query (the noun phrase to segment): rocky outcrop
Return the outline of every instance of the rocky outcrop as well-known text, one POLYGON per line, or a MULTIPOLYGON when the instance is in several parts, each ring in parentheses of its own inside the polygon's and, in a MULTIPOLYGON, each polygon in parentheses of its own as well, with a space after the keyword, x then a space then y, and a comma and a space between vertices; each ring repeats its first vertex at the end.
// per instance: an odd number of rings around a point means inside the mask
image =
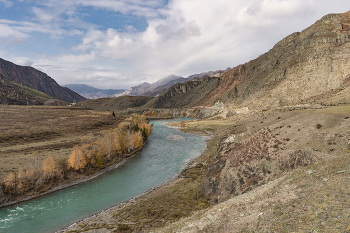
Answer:
POLYGON ((189 81, 184 83, 176 84, 169 88, 169 89, 158 96, 153 100, 146 104, 145 107, 154 108, 173 108, 190 107, 197 106, 199 102, 203 99, 217 87, 219 83, 219 77, 207 77, 202 80, 194 81, 189 81))
POLYGON ((288 151, 280 150, 280 141, 276 139, 269 129, 263 129, 253 134, 249 135, 246 128, 239 126, 233 128, 231 132, 219 141, 217 147, 217 155, 214 162, 209 167, 206 178, 201 185, 202 193, 207 196, 218 197, 218 201, 223 201, 235 196, 242 194, 279 177, 285 172, 296 168, 300 166, 308 166, 321 159, 314 151, 305 149, 293 151, 288 151))

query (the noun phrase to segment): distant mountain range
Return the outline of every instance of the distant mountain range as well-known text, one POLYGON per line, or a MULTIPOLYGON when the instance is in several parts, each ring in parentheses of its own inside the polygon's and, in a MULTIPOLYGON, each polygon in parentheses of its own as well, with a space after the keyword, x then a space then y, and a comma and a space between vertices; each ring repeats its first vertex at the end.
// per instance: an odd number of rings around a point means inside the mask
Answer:
POLYGON ((164 85, 170 87, 168 83, 170 83, 168 82, 174 83, 174 79, 175 81, 176 79, 175 83, 182 82, 186 80, 182 77, 173 75, 170 75, 163 78, 152 84, 145 82, 141 84, 130 88, 121 93, 114 95, 115 97, 124 96, 140 96, 145 94, 143 93, 151 93, 157 90, 157 88, 164 85))
POLYGON ((82 96, 89 99, 95 99, 105 97, 109 97, 125 91, 124 89, 101 89, 95 88, 91 86, 83 84, 68 84, 66 85, 62 85, 76 92, 82 96))
POLYGON ((54 104, 60 104, 60 102, 53 99, 55 99, 66 102, 81 101, 86 99, 68 88, 60 86, 57 82, 46 74, 30 66, 20 66, 0 58, 0 104, 43 104, 47 103, 54 104))
MULTIPOLYGON (((114 95, 116 97, 128 95, 131 96, 156 96, 167 90, 170 87, 176 84, 196 79, 199 80, 206 77, 219 77, 226 71, 224 70, 219 70, 217 71, 211 71, 198 74, 191 75, 186 78, 184 78, 180 76, 170 75, 163 78, 152 84, 145 82, 144 83, 137 86, 132 87, 118 94, 114 95)), ((230 69, 229 67, 227 70, 230 69)))

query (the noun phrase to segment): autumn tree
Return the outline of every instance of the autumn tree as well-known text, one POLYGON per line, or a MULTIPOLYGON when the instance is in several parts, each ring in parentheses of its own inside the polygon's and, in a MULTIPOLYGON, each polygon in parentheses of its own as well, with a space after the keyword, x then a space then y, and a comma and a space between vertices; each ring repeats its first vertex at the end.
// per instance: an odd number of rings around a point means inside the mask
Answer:
POLYGON ((14 194, 16 193, 15 189, 16 185, 16 177, 15 173, 12 173, 8 174, 4 180, 3 185, 4 183, 5 191, 11 194, 12 192, 12 190, 14 190, 14 194))
POLYGON ((80 170, 82 171, 85 167, 87 163, 87 161, 82 149, 82 147, 78 146, 74 146, 71 154, 69 157, 68 162, 70 166, 73 170, 80 170))
POLYGON ((42 167, 44 179, 49 180, 49 179, 53 180, 56 177, 60 177, 62 173, 62 172, 58 164, 50 154, 43 162, 42 167))

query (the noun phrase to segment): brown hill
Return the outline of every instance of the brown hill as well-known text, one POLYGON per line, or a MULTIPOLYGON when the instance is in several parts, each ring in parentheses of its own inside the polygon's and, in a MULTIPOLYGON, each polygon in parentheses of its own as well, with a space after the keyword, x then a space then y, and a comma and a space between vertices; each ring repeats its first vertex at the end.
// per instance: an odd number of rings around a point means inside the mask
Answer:
MULTIPOLYGON (((222 101, 226 107, 244 107, 257 108, 276 107, 301 103, 306 100, 313 102, 320 101, 320 95, 330 91, 348 89, 347 85, 350 80, 350 65, 348 61, 350 57, 350 12, 343 14, 333 14, 327 15, 305 30, 291 34, 276 44, 270 51, 247 63, 236 67, 226 72, 216 79, 211 78, 205 78, 201 81, 191 81, 181 84, 176 84, 147 104, 147 107, 175 107, 212 106, 218 101, 222 101)), ((344 102, 347 96, 344 94, 340 101, 344 102)))
POLYGON ((28 88, 19 85, 14 83, 7 80, 4 80, 0 78, 0 103, 4 104, 13 105, 43 105, 45 101, 52 98, 41 92, 28 88))
MULTIPOLYGON (((85 98, 67 88, 61 86, 54 80, 46 74, 31 67, 27 66, 20 66, 8 61, 4 60, 0 58, 0 78, 5 83, 16 89, 21 89, 21 87, 26 87, 44 93, 48 96, 61 100, 68 102, 79 101, 85 100, 85 98)), ((22 91, 23 97, 25 97, 25 92, 22 91)), ((2 92, 3 97, 5 92, 2 92)), ((21 92, 20 90, 17 90, 17 92, 21 92)), ((5 86, 2 87, 5 88, 5 86)))
POLYGON ((96 110, 105 111, 120 111, 125 110, 128 108, 132 108, 141 106, 145 104, 149 101, 153 99, 155 97, 143 96, 119 96, 121 97, 109 98, 101 98, 94 100, 88 100, 77 103, 77 106, 86 107, 88 107, 96 110))

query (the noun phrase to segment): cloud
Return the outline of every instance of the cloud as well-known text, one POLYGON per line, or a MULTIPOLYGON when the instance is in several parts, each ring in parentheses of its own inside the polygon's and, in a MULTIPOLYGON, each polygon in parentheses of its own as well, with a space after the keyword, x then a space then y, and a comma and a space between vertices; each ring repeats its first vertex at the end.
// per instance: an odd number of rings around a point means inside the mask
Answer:
POLYGON ((35 63, 28 58, 26 57, 18 57, 13 60, 15 64, 17 64, 23 66, 31 66, 35 63))
POLYGON ((21 30, 16 30, 16 28, 12 27, 7 24, 2 24, 0 21, 0 28, 1 34, 0 32, 0 37, 6 38, 7 37, 24 38, 28 38, 29 36, 29 35, 20 31, 21 30))
POLYGON ((241 8, 232 23, 237 23, 243 25, 247 25, 254 26, 258 27, 264 25, 268 25, 280 23, 279 19, 284 19, 298 15, 304 16, 313 11, 315 4, 314 0, 264 0, 257 2, 253 2, 245 7, 241 8))
POLYGON ((144 82, 153 82, 172 73, 178 75, 186 76, 210 70, 224 69, 244 63, 255 58, 271 49, 277 42, 293 32, 303 30, 327 13, 337 12, 341 13, 346 9, 350 9, 350 2, 339 0, 260 0, 170 0, 166 6, 163 0, 59 0, 47 0, 43 1, 34 1, 31 10, 33 18, 25 17, 26 21, 19 21, 0 19, 1 43, 5 43, 11 40, 25 41, 39 33, 49 34, 51 38, 59 38, 62 43, 74 41, 72 47, 64 50, 65 54, 37 55, 32 58, 28 55, 17 55, 33 62, 33 66, 46 72, 61 84, 75 83, 84 83, 103 88, 124 88, 144 82), (84 21, 85 16, 94 11, 108 15, 120 14, 130 17, 145 20, 146 30, 137 30, 137 26, 128 21, 119 28, 112 28, 111 24, 84 21))
POLYGON ((60 37, 66 35, 71 36, 76 35, 80 35, 84 34, 80 30, 76 29, 68 29, 68 30, 53 26, 54 25, 45 25, 28 21, 16 21, 12 20, 0 19, 0 30, 1 32, 0 37, 6 37, 13 38, 11 37, 20 38, 27 38, 31 37, 31 34, 37 32, 48 34, 50 34, 52 38, 60 37))
POLYGON ((0 0, 0 3, 3 3, 5 7, 8 7, 6 8, 11 7, 14 5, 12 1, 6 0, 0 0))
POLYGON ((200 34, 200 29, 196 21, 190 21, 192 22, 187 22, 180 26, 180 28, 175 28, 174 25, 169 25, 159 24, 156 28, 155 26, 155 31, 159 34, 160 34, 168 38, 175 39, 184 39, 188 37, 197 36, 201 35, 200 34))

